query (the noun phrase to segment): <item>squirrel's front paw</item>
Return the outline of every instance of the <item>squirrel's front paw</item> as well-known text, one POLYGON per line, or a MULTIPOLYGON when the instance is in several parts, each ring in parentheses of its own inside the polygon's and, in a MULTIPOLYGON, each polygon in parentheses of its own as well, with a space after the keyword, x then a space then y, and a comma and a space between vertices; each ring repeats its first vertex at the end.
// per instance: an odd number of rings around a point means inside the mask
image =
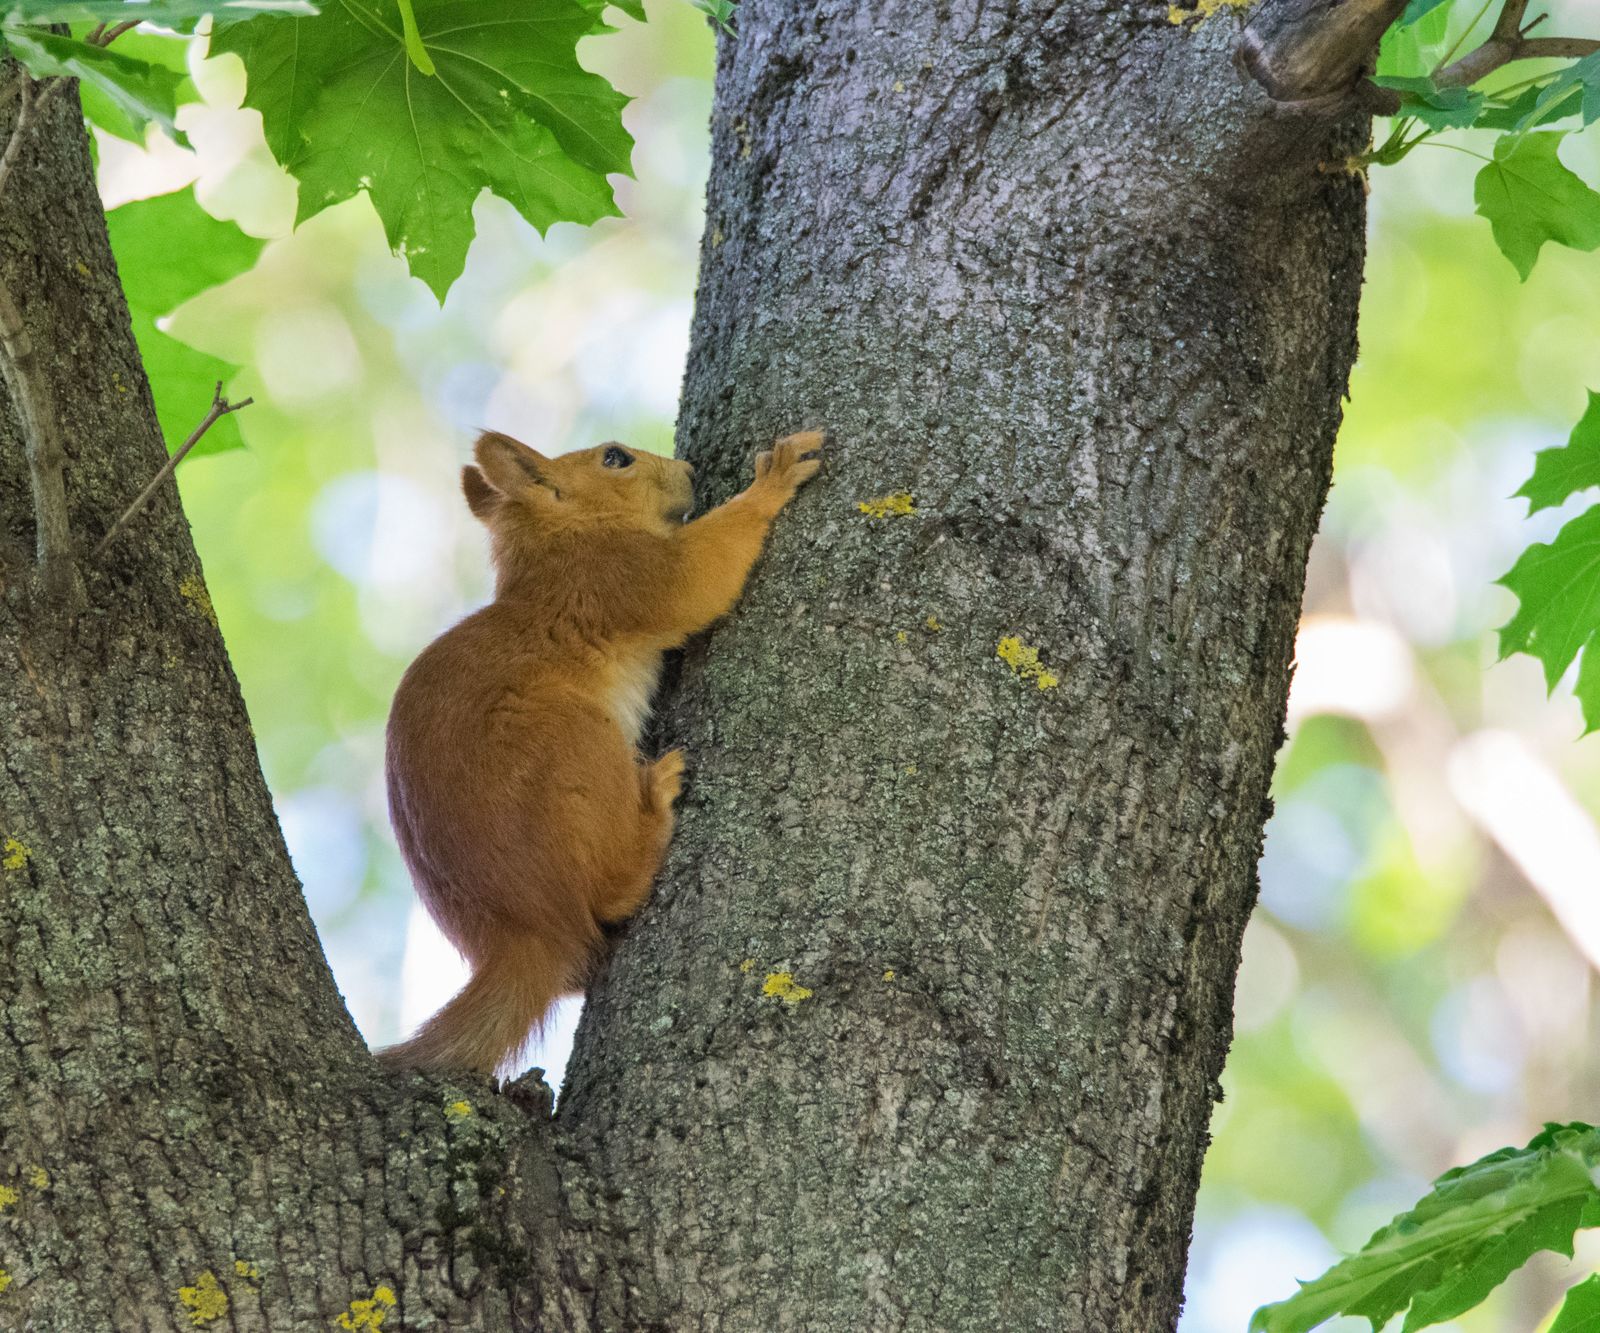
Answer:
POLYGON ((756 459, 756 481, 760 485, 782 491, 791 496, 798 488, 817 474, 821 465, 819 455, 825 437, 821 431, 809 431, 790 435, 778 440, 770 450, 759 453, 756 459))

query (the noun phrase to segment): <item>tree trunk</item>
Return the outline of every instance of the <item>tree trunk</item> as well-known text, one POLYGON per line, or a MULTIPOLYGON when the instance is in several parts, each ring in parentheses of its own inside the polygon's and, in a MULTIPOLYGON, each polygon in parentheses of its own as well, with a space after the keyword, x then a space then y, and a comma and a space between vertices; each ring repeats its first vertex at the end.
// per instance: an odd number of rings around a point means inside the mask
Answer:
POLYGON ((691 755, 692 783, 665 882, 589 1007, 558 1121, 621 1192, 611 1214, 627 1235, 630 1283, 658 1286, 671 1327, 719 1327, 704 1311, 738 1310, 728 1328, 1154 1330, 1174 1325, 1206 1129, 1230 1032, 1230 999, 1280 732, 1307 551, 1324 496, 1353 340, 1363 249, 1361 184, 1317 169, 1328 140, 1274 129, 1226 63, 1229 24, 1180 32, 1157 5, 756 4, 720 52, 707 228, 679 448, 724 490, 747 472, 750 448, 786 429, 825 424, 835 436, 826 471, 781 522, 741 615, 691 656, 667 728, 691 755), (1009 637, 1037 650, 1049 676, 1017 675, 996 650, 1009 637), (915 512, 874 519, 857 502, 903 491, 915 512), (798 1004, 762 993, 771 973, 813 992, 798 1004))
MULTIPOLYGON (((779 432, 820 424, 833 432, 826 471, 784 515, 739 615, 688 653, 659 732, 688 749, 692 773, 667 874, 594 989, 557 1116, 541 1084, 384 1077, 366 1055, 333 989, 285 854, 179 508, 169 491, 85 575, 89 610, 70 618, 28 576, 33 519, 15 410, 0 411, 5 597, 0 609, 0 934, 5 1025, 0 1040, 0 1322, 44 1330, 323 1327, 342 1312, 406 1329, 1171 1329, 1281 723, 1298 602, 1351 360, 1362 255, 1362 186, 1334 169, 1363 127, 1271 118, 1228 65, 1229 21, 1178 28, 1157 3, 986 6, 748 0, 720 54, 707 232, 679 444, 717 500, 748 478, 751 452, 779 432)), ((0 199, 0 267, 45 358, 67 435, 70 518, 79 551, 89 550, 163 458, 75 113, 56 97, 0 199)))

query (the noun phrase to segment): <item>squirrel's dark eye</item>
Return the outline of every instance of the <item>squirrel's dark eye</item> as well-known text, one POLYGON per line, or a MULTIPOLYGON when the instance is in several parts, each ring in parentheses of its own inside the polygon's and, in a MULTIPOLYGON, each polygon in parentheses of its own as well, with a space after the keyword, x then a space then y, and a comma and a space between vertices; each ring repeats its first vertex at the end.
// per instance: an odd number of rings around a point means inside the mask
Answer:
POLYGON ((608 468, 625 468, 631 466, 634 461, 633 456, 623 449, 615 446, 607 448, 602 460, 604 466, 608 468))

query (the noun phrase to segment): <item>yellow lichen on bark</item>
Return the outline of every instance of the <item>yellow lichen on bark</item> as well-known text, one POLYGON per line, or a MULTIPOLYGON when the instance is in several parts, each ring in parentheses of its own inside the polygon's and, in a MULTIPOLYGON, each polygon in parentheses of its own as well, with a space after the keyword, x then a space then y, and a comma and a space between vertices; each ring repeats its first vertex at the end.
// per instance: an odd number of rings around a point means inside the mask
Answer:
POLYGON ((396 1303, 396 1297, 392 1289, 384 1285, 375 1287, 372 1297, 352 1300, 348 1309, 339 1315, 334 1322, 342 1329, 349 1330, 367 1329, 376 1330, 382 1327, 390 1311, 396 1303))
POLYGON ((229 1298, 212 1271, 208 1270, 198 1275, 194 1286, 179 1287, 178 1302, 186 1309, 191 1325, 203 1326, 226 1315, 229 1307, 229 1298))
POLYGON ((798 984, 792 972, 778 972, 767 975, 762 990, 763 995, 776 998, 789 1005, 796 1005, 812 997, 814 993, 811 989, 798 984))
POLYGON ((214 628, 219 624, 212 601, 204 584, 198 575, 191 574, 180 582, 178 590, 214 628))
POLYGON ((7 871, 19 871, 26 865, 32 854, 30 848, 14 837, 7 837, 0 845, 0 867, 7 871))
POLYGON ((1039 649, 1024 644, 1019 636, 1008 636, 1001 639, 997 646, 996 656, 1009 665, 1015 675, 1024 680, 1033 680, 1039 690, 1054 689, 1059 683, 1059 678, 1048 670, 1039 660, 1039 649))
POLYGON ((1223 10, 1242 10, 1249 7, 1256 0, 1196 0, 1189 4, 1168 4, 1168 21, 1176 26, 1192 19, 1197 19, 1202 23, 1223 10))
POLYGON ((858 511, 874 519, 881 519, 898 515, 909 515, 915 513, 915 504, 913 496, 907 492, 894 492, 886 495, 856 502, 858 511))

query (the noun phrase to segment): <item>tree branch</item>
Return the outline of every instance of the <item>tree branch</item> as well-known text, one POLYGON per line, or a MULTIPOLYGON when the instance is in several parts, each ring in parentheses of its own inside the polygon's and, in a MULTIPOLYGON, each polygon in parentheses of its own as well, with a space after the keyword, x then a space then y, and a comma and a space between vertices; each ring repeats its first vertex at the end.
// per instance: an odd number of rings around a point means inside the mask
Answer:
POLYGON ((21 102, 11 132, 0 160, 0 196, 3 196, 4 186, 20 150, 21 145, 34 113, 33 80, 27 71, 19 68, 16 77, 16 86, 20 92, 21 102))
MULTIPOLYGON (((65 457, 52 392, 37 359, 34 345, 8 286, 0 278, 0 373, 16 411, 29 469, 36 530, 36 559, 41 582, 48 596, 73 608, 83 605, 83 588, 77 571, 66 502, 64 480, 65 457)), ((36 114, 47 98, 34 99, 32 77, 19 70, 21 100, 0 165, 0 195, 20 153, 21 147, 36 114)))
MULTIPOLYGON (((1500 67, 1516 61, 1541 58, 1581 58, 1600 51, 1600 39, 1565 37, 1530 38, 1522 36, 1514 26, 1508 36, 1501 34, 1498 23, 1495 33, 1480 46, 1455 62, 1436 71, 1433 76, 1435 84, 1440 87, 1469 86, 1500 67)), ((1501 19, 1512 7, 1509 3, 1501 19)))
MULTIPOLYGON (((1365 80, 1383 34, 1404 8, 1406 0, 1262 0, 1235 45, 1234 62, 1284 110, 1335 113, 1358 110, 1392 115, 1399 107, 1399 95, 1365 80)), ((1528 36, 1544 15, 1523 26, 1530 0, 1505 0, 1489 36, 1478 48, 1433 72, 1434 81, 1439 87, 1469 86, 1505 64, 1534 58, 1581 58, 1600 51, 1600 39, 1528 36)))
POLYGON ((1364 80, 1384 32, 1405 8, 1406 0, 1279 0, 1262 0, 1235 45, 1234 62, 1284 108, 1312 112, 1363 109, 1382 112, 1398 108, 1398 97, 1384 96, 1389 90, 1376 89, 1364 80))
POLYGON ((1542 58, 1582 58, 1600 52, 1600 39, 1568 37, 1551 37, 1547 38, 1526 38, 1521 42, 1519 58, 1525 59, 1542 58))
POLYGON ((254 399, 246 398, 237 403, 229 403, 222 395, 223 384, 219 381, 216 385, 213 402, 207 414, 193 431, 125 510, 103 537, 92 554, 91 560, 97 560, 131 519, 144 507, 163 481, 172 474, 183 459, 220 417, 250 405, 254 399))
POLYGON ((112 26, 102 24, 91 33, 86 39, 89 43, 103 48, 109 45, 124 33, 136 27, 143 20, 133 19, 121 22, 112 26))
POLYGON ((36 530, 36 555, 41 581, 50 597, 76 607, 82 603, 82 586, 77 572, 66 503, 64 480, 65 457, 50 390, 37 360, 33 344, 7 285, 0 279, 0 371, 17 412, 30 473, 36 530))
POLYGON ((1502 39, 1520 37, 1522 32, 1522 21, 1527 9, 1529 0, 1506 0, 1498 17, 1491 38, 1502 39))

